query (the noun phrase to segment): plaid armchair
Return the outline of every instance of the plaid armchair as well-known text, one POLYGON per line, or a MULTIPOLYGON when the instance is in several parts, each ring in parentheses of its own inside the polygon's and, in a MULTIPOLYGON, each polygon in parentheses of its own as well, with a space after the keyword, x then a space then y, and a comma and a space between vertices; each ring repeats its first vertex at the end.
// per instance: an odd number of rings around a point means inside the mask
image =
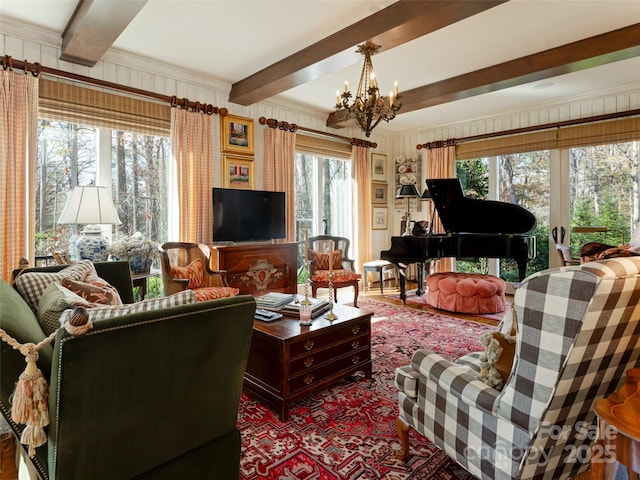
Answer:
POLYGON ((396 370, 396 384, 399 389, 399 415, 397 424, 402 446, 398 456, 408 458, 408 426, 426 436, 472 474, 483 480, 530 479, 567 479, 588 469, 591 442, 597 437, 593 407, 596 400, 606 397, 619 388, 626 371, 640 365, 640 258, 629 257, 606 260, 539 272, 527 278, 515 292, 514 312, 517 328, 514 364, 501 392, 479 380, 481 353, 473 353, 451 362, 427 350, 415 352, 411 365, 396 370))

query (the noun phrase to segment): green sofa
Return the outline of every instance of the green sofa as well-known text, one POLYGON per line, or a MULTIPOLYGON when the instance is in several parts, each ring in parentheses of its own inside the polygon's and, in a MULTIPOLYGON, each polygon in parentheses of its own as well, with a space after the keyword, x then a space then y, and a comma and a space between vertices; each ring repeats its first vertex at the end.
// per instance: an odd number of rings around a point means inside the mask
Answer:
MULTIPOLYGON (((38 364, 50 386, 49 407, 51 422, 47 428, 48 442, 37 449, 37 456, 30 460, 42 479, 72 480, 125 479, 149 480, 170 479, 235 479, 239 478, 240 436, 236 423, 244 372, 251 340, 255 303, 253 297, 245 295, 133 314, 95 322, 92 330, 83 336, 72 337, 63 329, 58 331, 54 344, 45 346, 40 352, 38 364)), ((45 336, 33 312, 14 288, 0 280, 0 327, 21 343, 42 341, 45 336)), ((18 438, 23 426, 10 421, 11 395, 18 377, 25 367, 24 357, 4 342, 0 342, 0 411, 18 438)), ((97 273, 117 288, 124 303, 134 302, 128 262, 95 263, 97 273)), ((31 268, 26 271, 58 271, 64 266, 31 268)))

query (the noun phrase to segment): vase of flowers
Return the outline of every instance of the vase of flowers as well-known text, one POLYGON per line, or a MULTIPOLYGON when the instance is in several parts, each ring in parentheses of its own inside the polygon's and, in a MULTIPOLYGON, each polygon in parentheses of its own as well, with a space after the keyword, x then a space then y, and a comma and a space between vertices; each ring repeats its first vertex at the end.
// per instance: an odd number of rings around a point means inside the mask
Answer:
POLYGON ((113 260, 124 260, 128 261, 132 272, 137 273, 149 271, 153 261, 158 255, 157 243, 145 238, 140 232, 136 232, 135 234, 122 238, 111 245, 109 251, 113 260))

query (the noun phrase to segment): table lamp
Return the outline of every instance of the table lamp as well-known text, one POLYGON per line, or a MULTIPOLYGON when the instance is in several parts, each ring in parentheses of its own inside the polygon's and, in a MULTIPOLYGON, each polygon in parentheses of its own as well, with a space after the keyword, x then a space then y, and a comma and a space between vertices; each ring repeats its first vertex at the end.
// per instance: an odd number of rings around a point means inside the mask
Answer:
MULTIPOLYGON (((430 218, 429 225, 429 230, 428 235, 431 236, 433 231, 434 210, 432 210, 432 205, 429 205, 429 214, 430 218)), ((433 199, 428 188, 427 189, 426 187, 421 196, 421 201, 426 201, 431 202, 434 200, 433 199)))
POLYGON ((405 230, 403 236, 411 236, 410 215, 410 198, 415 197, 420 197, 420 194, 416 188, 415 184, 403 184, 399 189, 396 194, 396 198, 407 198, 407 208, 405 220, 405 230))
POLYGON ((88 259, 94 261, 106 261, 108 257, 108 239, 102 234, 102 230, 99 224, 121 225, 121 223, 111 197, 111 193, 107 187, 89 186, 77 186, 69 195, 62 213, 57 224, 83 224, 87 225, 83 231, 83 235, 77 240, 75 245, 78 259, 88 259))

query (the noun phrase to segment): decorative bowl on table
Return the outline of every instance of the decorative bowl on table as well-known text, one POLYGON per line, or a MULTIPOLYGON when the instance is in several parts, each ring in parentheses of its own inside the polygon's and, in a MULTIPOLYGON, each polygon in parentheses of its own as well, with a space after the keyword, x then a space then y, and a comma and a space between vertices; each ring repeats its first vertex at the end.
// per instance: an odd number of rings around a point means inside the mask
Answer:
POLYGON ((154 259, 158 256, 158 244, 145 238, 140 232, 137 232, 130 236, 122 238, 112 244, 109 251, 113 260, 125 260, 129 262, 131 271, 134 273, 149 272, 154 259))

